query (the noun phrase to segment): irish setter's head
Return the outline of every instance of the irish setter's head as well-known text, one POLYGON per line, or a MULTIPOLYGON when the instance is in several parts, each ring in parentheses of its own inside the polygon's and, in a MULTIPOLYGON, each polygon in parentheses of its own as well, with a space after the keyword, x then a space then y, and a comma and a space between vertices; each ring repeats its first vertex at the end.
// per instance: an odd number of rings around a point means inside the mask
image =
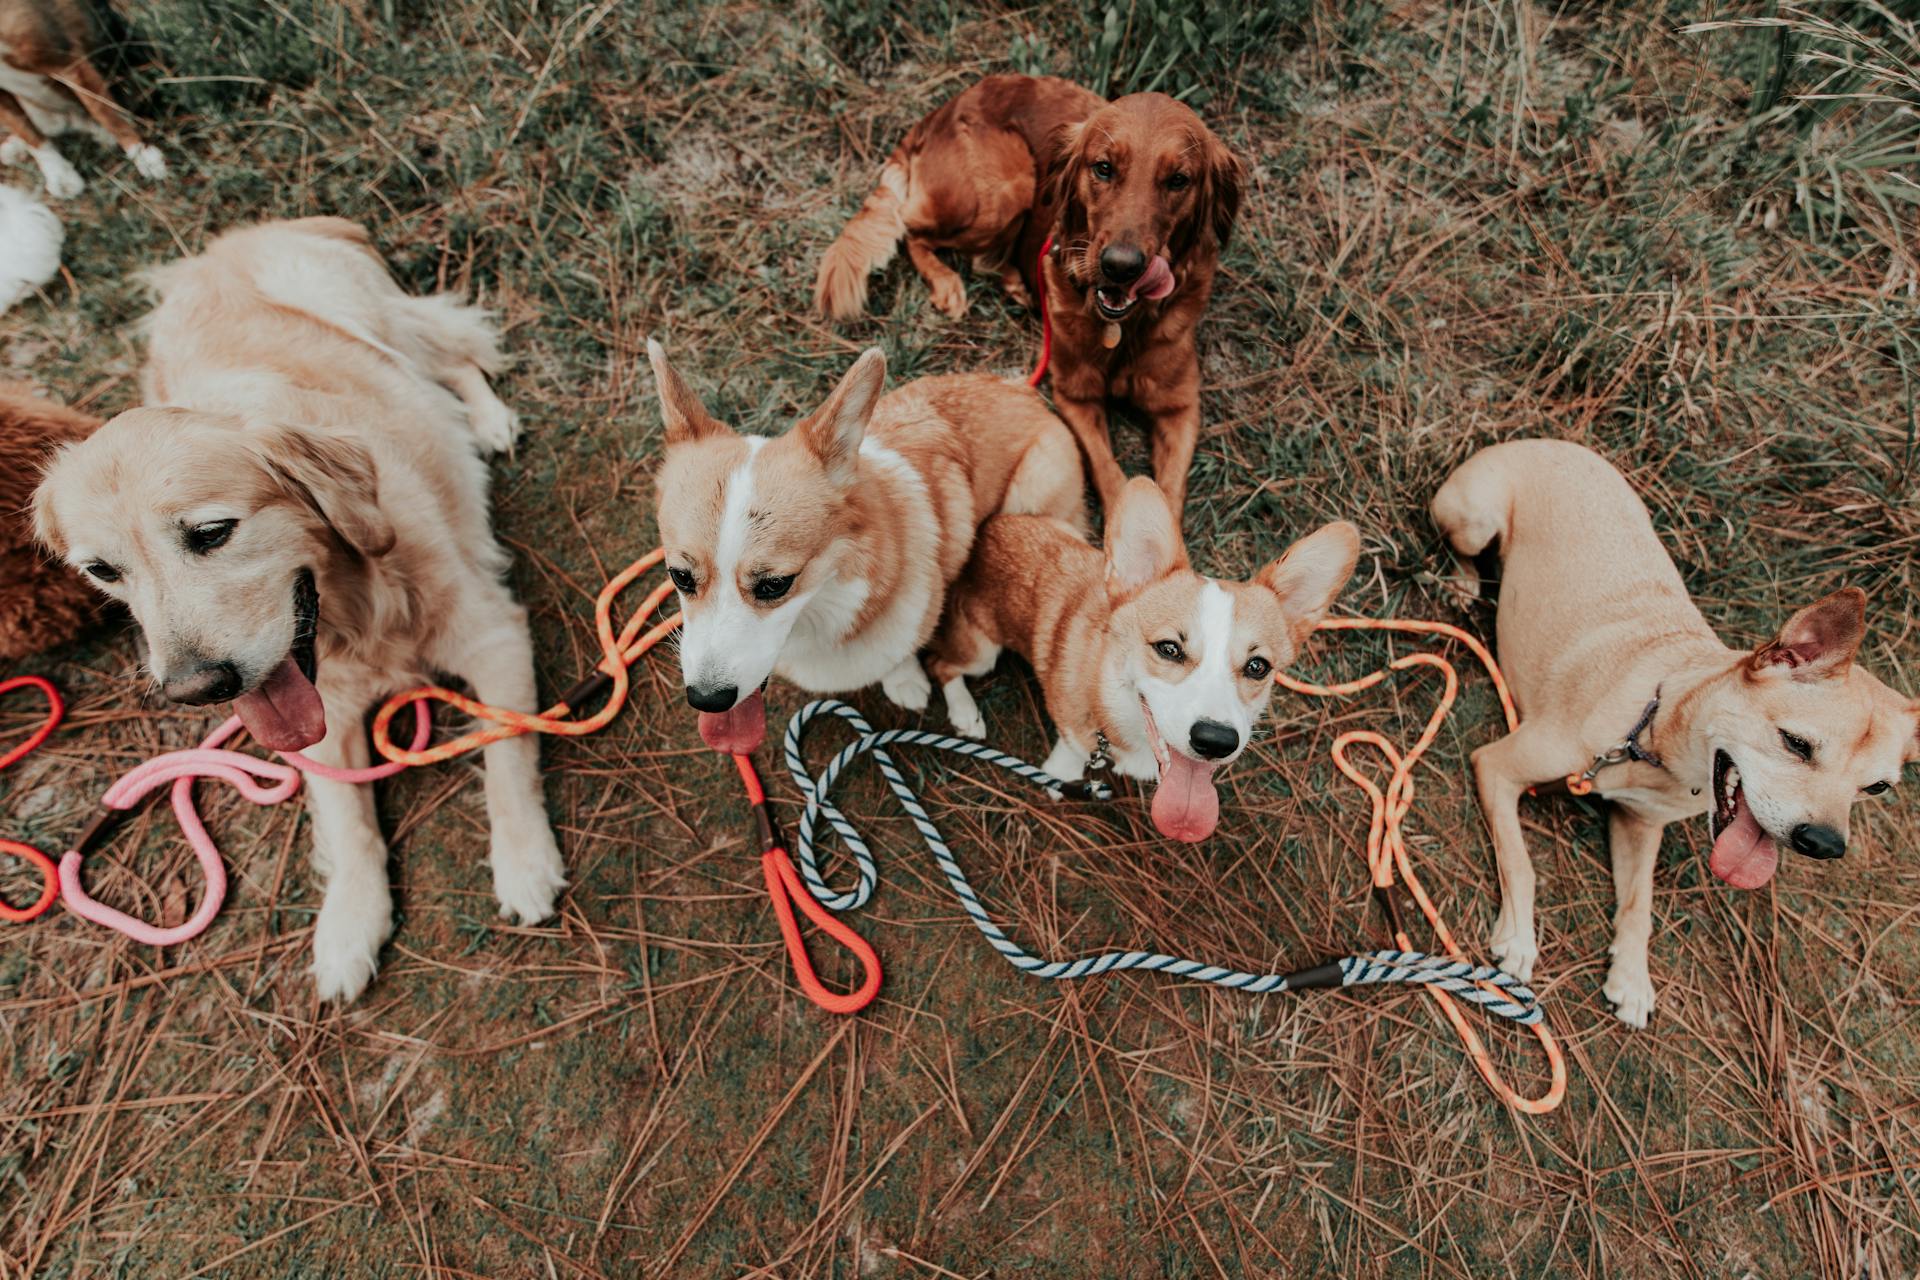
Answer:
POLYGON ((1158 299, 1172 292, 1190 270, 1208 268, 1229 236, 1241 200, 1244 166, 1191 108, 1161 93, 1129 95, 1106 105, 1083 122, 1063 126, 1052 141, 1050 202, 1058 213, 1054 239, 1070 277, 1092 291, 1095 310, 1105 319, 1118 321, 1143 298, 1158 299))

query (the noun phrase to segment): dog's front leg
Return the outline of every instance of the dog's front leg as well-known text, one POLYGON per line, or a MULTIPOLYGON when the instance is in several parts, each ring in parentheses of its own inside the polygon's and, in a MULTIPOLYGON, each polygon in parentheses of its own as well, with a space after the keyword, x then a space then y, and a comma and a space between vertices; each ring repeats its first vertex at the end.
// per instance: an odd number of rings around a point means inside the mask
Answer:
POLYGON ((1188 477, 1201 429, 1199 402, 1200 379, 1197 355, 1188 343, 1184 351, 1173 347, 1165 357, 1157 358, 1150 352, 1143 356, 1133 378, 1135 404, 1152 419, 1151 453, 1154 476, 1178 522, 1182 519, 1188 477))
POLYGON ((1616 891, 1615 937, 1609 949, 1612 959, 1603 992, 1621 1021, 1636 1028, 1646 1028, 1655 1002, 1655 990, 1650 978, 1649 955, 1653 877, 1665 825, 1636 815, 1617 803, 1610 807, 1610 852, 1616 891))
MULTIPOLYGON (((556 896, 566 887, 565 869, 548 816, 540 779, 538 738, 523 734, 484 747, 485 787, 490 827, 490 862, 502 916, 523 923, 535 923, 553 916, 556 896)), ((452 629, 460 644, 445 664, 470 684, 479 700, 511 711, 538 711, 532 652, 525 611, 501 588, 486 594, 476 608, 462 611, 459 621, 471 624, 452 629)))
POLYGON ((1104 383, 1090 394, 1078 396, 1068 389, 1070 384, 1056 374, 1054 397, 1056 409, 1072 430, 1079 443, 1104 511, 1110 513, 1120 497, 1126 478, 1113 453, 1104 395, 1104 383))
POLYGON ((1535 874, 1526 848, 1518 811, 1519 800, 1527 787, 1545 779, 1566 774, 1555 764, 1566 755, 1563 736, 1537 722, 1527 722, 1504 738, 1476 749, 1473 755, 1479 798, 1494 845, 1502 900, 1489 945, 1501 968, 1524 981, 1530 980, 1538 952, 1534 920, 1535 874))
MULTIPOLYGON (((377 971, 380 949, 392 931, 392 900, 388 872, 388 849, 378 827, 373 786, 348 784, 308 775, 304 781, 313 828, 313 864, 322 887, 322 902, 314 927, 312 970, 321 999, 344 1002, 358 998, 377 971)), ((327 736, 304 753, 316 762, 340 768, 357 769, 368 766, 370 755, 362 721, 366 699, 357 696, 326 701, 327 736)))

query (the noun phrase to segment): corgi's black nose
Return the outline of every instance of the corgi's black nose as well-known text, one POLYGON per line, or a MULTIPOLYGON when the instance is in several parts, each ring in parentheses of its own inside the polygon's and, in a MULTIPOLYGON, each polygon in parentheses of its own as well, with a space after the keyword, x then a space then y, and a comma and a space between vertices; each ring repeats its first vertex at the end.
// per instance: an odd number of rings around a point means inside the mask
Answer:
POLYGON ((1240 742, 1239 734, 1230 726, 1210 720, 1201 720, 1194 723, 1190 733, 1190 744, 1195 754, 1204 759, 1217 760, 1231 755, 1238 749, 1240 742))
POLYGON ((695 686, 689 685, 686 690, 687 701, 695 710, 711 713, 725 712, 733 708, 737 700, 737 686, 695 686))
POLYGON ((172 701, 188 705, 206 705, 230 700, 241 692, 241 682, 236 667, 230 662, 208 662, 201 664, 184 676, 168 679, 162 686, 162 693, 172 701))
POLYGON ((1108 281, 1122 285, 1131 283, 1143 274, 1147 266, 1147 257, 1140 249, 1132 247, 1112 245, 1102 251, 1099 262, 1103 274, 1108 281))
POLYGON ((1835 859, 1844 855, 1846 848, 1846 838, 1830 827, 1811 824, 1801 824, 1791 831, 1790 841, 1794 850, 1804 855, 1823 860, 1835 859))

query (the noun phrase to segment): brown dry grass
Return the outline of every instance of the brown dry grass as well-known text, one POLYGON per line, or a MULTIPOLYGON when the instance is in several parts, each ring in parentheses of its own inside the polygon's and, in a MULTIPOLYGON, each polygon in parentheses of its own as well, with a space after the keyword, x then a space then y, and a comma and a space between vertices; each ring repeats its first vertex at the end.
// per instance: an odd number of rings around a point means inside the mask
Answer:
MULTIPOLYGON (((1524 811, 1541 879, 1542 989, 1575 1074, 1567 1105, 1546 1120, 1517 1118, 1492 1101, 1425 1000, 1407 993, 1254 999, 1136 976, 1054 988, 1015 976, 974 936, 880 788, 863 774, 845 792, 880 853, 884 887, 858 923, 888 961, 882 1001, 857 1021, 820 1016, 790 986, 731 773, 697 747, 669 670, 650 666, 627 716, 599 738, 549 746, 550 796, 576 883, 557 922, 523 930, 493 920, 474 766, 418 772, 382 789, 404 915, 375 988, 350 1010, 318 1008, 303 970, 312 908, 300 815, 206 797, 235 877, 227 909, 203 939, 162 954, 62 917, 0 932, 0 1276, 1906 1276, 1920 1268, 1920 955, 1912 801, 1880 805, 1842 864, 1791 863, 1767 893, 1734 895, 1705 875, 1700 832, 1672 832, 1657 883, 1656 1024, 1631 1034, 1600 998, 1611 905, 1597 810, 1560 799, 1524 811)), ((364 219, 410 285, 471 287, 504 315, 517 364, 502 388, 533 426, 495 495, 553 691, 590 662, 590 598, 607 573, 651 545, 649 470, 659 443, 641 342, 664 332, 717 411, 764 431, 808 408, 862 344, 880 341, 900 374, 1026 365, 1033 327, 979 284, 964 322, 935 317, 903 265, 879 283, 875 321, 838 333, 803 314, 813 260, 903 127, 971 76, 1007 66, 1206 86, 1209 114, 1254 163, 1254 190, 1206 332, 1207 422, 1189 519, 1202 563, 1239 572, 1318 520, 1355 518, 1368 540, 1350 611, 1461 619, 1422 508, 1445 469, 1490 439, 1547 431, 1591 442, 1629 470, 1704 608, 1732 636, 1757 639, 1791 606, 1849 580, 1874 591, 1873 665, 1913 688, 1912 173, 1897 102, 1797 99, 1834 70, 1785 65, 1771 30, 1675 35, 1699 7, 1299 5, 1285 21, 1166 49, 1164 5, 1124 5, 1114 41, 1076 8, 536 6, 521 0, 339 6, 155 0, 132 13, 159 48, 149 104, 181 177, 148 190, 97 149, 72 148, 94 189, 67 208, 73 285, 6 317, 5 364, 100 412, 128 404, 137 352, 117 335, 142 307, 128 274, 242 218, 330 211, 364 219)), ((1357 847, 1364 814, 1324 761, 1333 734, 1361 722, 1410 737, 1432 692, 1412 679, 1346 706, 1277 703, 1275 734, 1232 774, 1222 834, 1197 855, 1154 840, 1137 805, 1048 807, 986 772, 909 758, 936 815, 1001 920, 1036 952, 1152 945, 1250 967, 1295 966, 1379 940, 1357 847)), ((129 763, 196 738, 205 719, 143 700, 131 637, 114 629, 43 664, 75 695, 69 728, 0 786, 1 827, 55 845, 129 763)), ((1476 680, 1421 776, 1415 854, 1456 929, 1477 948, 1492 921, 1492 870, 1462 768, 1496 710, 1476 680)), ((101 896, 171 920, 189 911, 193 864, 165 821, 145 820, 91 866, 101 896)), ((982 698, 995 737, 1034 759, 1046 745, 1031 681, 1003 669, 982 698)), ((1518 1081, 1542 1082, 1527 1039, 1495 1030, 1496 1051, 1518 1081)), ((1387 648, 1351 639, 1323 667, 1368 668, 1387 648)), ((1898 36, 1864 4, 1846 21, 1898 36)), ((4 705, 0 741, 27 723, 4 705)))

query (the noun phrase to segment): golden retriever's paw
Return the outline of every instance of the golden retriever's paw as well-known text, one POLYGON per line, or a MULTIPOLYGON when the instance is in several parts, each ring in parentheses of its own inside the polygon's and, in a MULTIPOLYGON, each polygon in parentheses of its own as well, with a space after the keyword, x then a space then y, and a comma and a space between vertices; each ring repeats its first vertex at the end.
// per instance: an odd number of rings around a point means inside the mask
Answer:
POLYGON ((1630 965, 1616 959, 1610 967, 1603 994, 1614 1006, 1615 1016, 1626 1025, 1638 1029, 1646 1029, 1656 1001, 1655 989, 1646 970, 1638 965, 1630 965))
POLYGON ((148 181, 157 182, 165 180, 168 175, 168 167, 161 150, 149 144, 137 143, 125 149, 125 153, 140 176, 148 181))
POLYGON ((1490 949, 1499 967, 1524 983, 1531 981, 1538 954, 1537 942, 1531 925, 1521 926, 1510 920, 1503 909, 1497 918, 1490 944, 1490 949))
POLYGON ((928 708, 931 692, 931 682, 917 656, 904 660, 882 678, 882 689, 888 699, 905 710, 922 713, 928 708))
POLYGON ((567 887, 565 868, 550 828, 542 823, 538 832, 525 839, 495 839, 491 855, 495 893, 500 903, 500 916, 521 925, 535 924, 554 917, 556 899, 567 887))
POLYGON ((492 403, 469 406, 470 425, 484 453, 503 453, 510 450, 521 435, 521 423, 518 415, 504 403, 496 399, 492 403))
POLYGON ((356 903, 331 893, 322 906, 315 928, 313 974, 318 995, 328 1002, 348 1003, 361 996, 377 971, 380 949, 391 932, 390 904, 383 893, 379 904, 356 903))
POLYGON ((950 318, 957 320, 965 316, 967 309, 966 287, 956 274, 950 279, 941 280, 933 285, 931 301, 935 308, 950 318))

